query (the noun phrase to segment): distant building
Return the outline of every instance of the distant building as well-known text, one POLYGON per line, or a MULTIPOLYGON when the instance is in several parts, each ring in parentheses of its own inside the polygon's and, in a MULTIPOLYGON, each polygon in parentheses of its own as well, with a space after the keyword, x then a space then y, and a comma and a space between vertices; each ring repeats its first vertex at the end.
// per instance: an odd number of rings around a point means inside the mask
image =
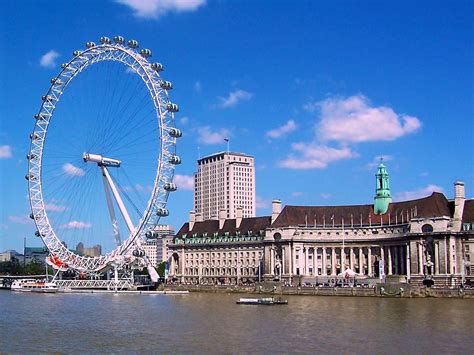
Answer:
POLYGON ((175 231, 173 227, 169 225, 158 225, 154 231, 154 238, 148 240, 142 245, 147 256, 151 263, 151 264, 155 266, 163 261, 167 261, 168 247, 169 242, 173 240, 174 235, 175 231))
POLYGON ((36 262, 40 263, 45 264, 45 260, 49 255, 49 251, 47 247, 25 247, 24 256, 26 264, 27 263, 32 262, 36 262))
POLYGON ((98 244, 94 246, 89 248, 85 248, 82 242, 81 242, 77 244, 76 249, 77 253, 81 254, 80 255, 92 257, 97 257, 101 255, 102 253, 102 248, 100 244, 98 244))
POLYGON ((332 283, 344 273, 355 273, 358 278, 372 282, 383 280, 418 283, 427 278, 432 279, 439 286, 455 286, 466 280, 471 280, 474 270, 474 199, 466 199, 463 181, 455 182, 454 199, 448 200, 442 193, 436 192, 425 198, 392 203, 387 169, 381 164, 376 175, 376 191, 373 204, 340 206, 285 206, 282 210, 281 201, 272 201, 272 217, 242 218, 238 211, 236 219, 221 217, 217 220, 198 221, 194 213, 190 213, 190 221, 182 226, 170 248, 172 254, 170 276, 182 282, 201 283, 225 282, 230 283, 257 280, 261 270, 264 279, 296 284, 303 282, 316 283, 332 283))
POLYGON ((0 262, 8 262, 12 261, 23 262, 23 255, 14 250, 8 250, 4 252, 1 252, 0 255, 0 262))
POLYGON ((216 220, 221 217, 233 219, 236 215, 238 206, 242 208, 242 215, 244 218, 249 217, 254 217, 256 213, 256 203, 254 157, 240 153, 226 152, 221 152, 198 160, 198 169, 195 175, 195 182, 194 209, 196 216, 196 221, 207 220, 212 219, 216 220))

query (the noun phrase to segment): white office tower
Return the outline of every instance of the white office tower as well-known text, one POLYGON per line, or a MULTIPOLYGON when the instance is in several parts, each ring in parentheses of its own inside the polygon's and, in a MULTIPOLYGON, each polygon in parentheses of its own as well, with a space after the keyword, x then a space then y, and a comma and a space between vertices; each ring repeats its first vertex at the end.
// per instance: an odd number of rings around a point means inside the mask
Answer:
POLYGON ((242 217, 255 217, 256 194, 255 191, 255 179, 254 158, 245 154, 232 152, 221 152, 198 160, 198 169, 195 175, 195 185, 194 208, 196 216, 196 221, 214 219, 218 219, 220 213, 226 218, 233 219, 236 215, 236 211, 238 207, 242 208, 242 217))

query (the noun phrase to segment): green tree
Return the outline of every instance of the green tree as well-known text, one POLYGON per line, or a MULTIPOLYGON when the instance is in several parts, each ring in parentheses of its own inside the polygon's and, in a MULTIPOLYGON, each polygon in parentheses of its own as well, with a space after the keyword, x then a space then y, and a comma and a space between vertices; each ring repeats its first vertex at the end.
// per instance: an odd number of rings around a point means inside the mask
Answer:
POLYGON ((166 262, 164 261, 162 262, 158 264, 157 264, 156 268, 157 272, 160 277, 164 277, 165 276, 165 272, 166 262))

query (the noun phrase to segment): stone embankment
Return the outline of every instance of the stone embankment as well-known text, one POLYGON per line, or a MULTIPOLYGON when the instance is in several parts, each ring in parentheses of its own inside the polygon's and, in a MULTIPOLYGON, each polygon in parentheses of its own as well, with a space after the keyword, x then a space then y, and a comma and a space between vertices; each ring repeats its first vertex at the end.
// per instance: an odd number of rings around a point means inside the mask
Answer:
POLYGON ((429 288, 422 286, 415 286, 404 283, 396 284, 378 284, 373 287, 309 287, 285 286, 275 283, 266 282, 251 286, 219 285, 168 285, 163 289, 170 290, 187 290, 191 292, 226 293, 243 293, 269 295, 290 295, 335 296, 351 296, 374 297, 392 297, 415 298, 425 297, 446 298, 474 298, 474 288, 429 288))

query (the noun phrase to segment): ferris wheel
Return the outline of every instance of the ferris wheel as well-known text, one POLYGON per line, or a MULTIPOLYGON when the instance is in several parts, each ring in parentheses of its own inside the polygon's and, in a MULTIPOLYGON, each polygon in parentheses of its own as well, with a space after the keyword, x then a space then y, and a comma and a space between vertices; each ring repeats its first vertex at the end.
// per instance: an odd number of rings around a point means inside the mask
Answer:
POLYGON ((166 206, 169 194, 178 188, 173 182, 174 168, 182 161, 176 153, 176 140, 183 135, 175 126, 174 114, 179 111, 178 106, 170 101, 169 94, 173 84, 159 77, 164 65, 149 60, 153 53, 148 49, 139 49, 138 42, 117 36, 112 39, 101 37, 99 45, 88 41, 85 49, 74 51, 72 60, 62 65, 59 74, 53 79, 37 113, 28 156, 28 181, 31 216, 37 227, 36 236, 42 239, 50 253, 50 260, 56 268, 71 269, 83 272, 97 272, 112 267, 148 267, 152 280, 157 278, 156 272, 144 252, 142 245, 147 239, 156 237, 154 233, 160 219, 169 215, 166 206), (75 249, 71 243, 93 243, 93 237, 113 247, 107 252, 89 256, 75 249), (129 194, 137 195, 135 201, 129 194), (81 84, 81 76, 86 77, 81 84))

